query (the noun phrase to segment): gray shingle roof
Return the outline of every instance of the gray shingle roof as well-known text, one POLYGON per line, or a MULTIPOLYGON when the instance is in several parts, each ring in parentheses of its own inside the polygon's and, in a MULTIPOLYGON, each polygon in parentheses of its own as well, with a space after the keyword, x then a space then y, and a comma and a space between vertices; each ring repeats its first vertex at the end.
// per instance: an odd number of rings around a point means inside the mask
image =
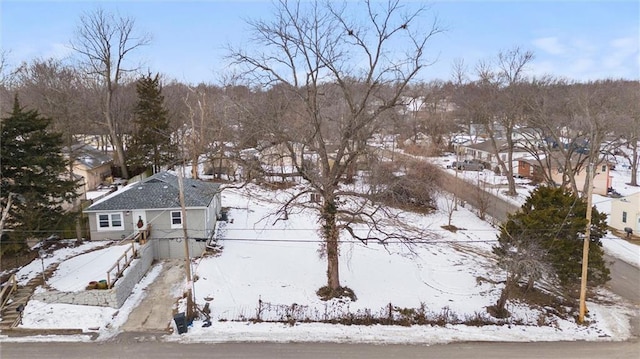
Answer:
POLYGON ((108 163, 114 162, 111 156, 87 144, 73 144, 70 149, 66 146, 63 151, 74 156, 75 160, 89 169, 93 169, 108 163))
MULTIPOLYGON (((111 195, 87 208, 85 212, 98 211, 126 210, 141 209, 180 208, 178 177, 168 172, 160 172, 140 182, 131 185, 122 190, 115 192, 111 195)), ((219 184, 204 181, 185 178, 184 183, 185 204, 187 208, 194 207, 207 207, 219 190, 219 184)))

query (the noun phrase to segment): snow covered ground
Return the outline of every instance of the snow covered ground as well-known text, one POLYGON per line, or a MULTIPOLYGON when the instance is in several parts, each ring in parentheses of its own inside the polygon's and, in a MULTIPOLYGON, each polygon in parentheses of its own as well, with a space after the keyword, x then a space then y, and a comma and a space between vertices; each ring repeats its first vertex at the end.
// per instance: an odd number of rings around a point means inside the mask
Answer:
MULTIPOLYGON (((512 303, 506 308, 513 314, 512 325, 469 326, 465 325, 353 326, 295 322, 290 324, 241 321, 232 320, 256 318, 258 309, 262 320, 278 320, 294 314, 313 319, 321 319, 336 313, 362 313, 368 309, 374 314, 385 313, 390 303, 401 308, 424 308, 429 313, 463 320, 479 315, 486 316, 486 308, 497 300, 502 285, 479 279, 501 280, 503 274, 494 267, 490 250, 496 239, 497 231, 465 208, 454 212, 452 224, 465 229, 454 233, 441 229, 448 221, 444 211, 426 216, 408 214, 407 223, 413 226, 430 229, 437 236, 410 249, 401 244, 381 245, 347 241, 340 248, 341 283, 353 289, 358 297, 356 302, 321 302, 314 292, 326 282, 324 260, 317 255, 320 244, 315 213, 306 211, 290 214, 287 221, 276 221, 272 214, 275 204, 266 200, 274 194, 252 189, 252 197, 239 190, 226 190, 223 194, 223 206, 229 207, 229 220, 220 230, 222 254, 193 260, 193 272, 198 279, 192 284, 198 305, 210 304, 213 325, 203 328, 203 320, 196 320, 185 335, 169 334, 163 340, 187 342, 266 341, 280 342, 314 341, 381 343, 443 343, 455 341, 503 341, 624 340, 630 337, 629 318, 636 309, 630 306, 587 303, 590 313, 588 325, 578 325, 572 320, 546 320, 546 325, 537 326, 541 318, 539 310, 512 303)), ((145 298, 145 289, 159 275, 162 263, 152 268, 121 309, 43 303, 31 300, 24 311, 22 328, 81 328, 87 334, 72 336, 35 336, 19 338, 0 336, 0 341, 88 341, 92 332, 102 341, 116 335, 130 313, 145 298)), ((78 248, 59 250, 46 260, 45 266, 56 261, 64 262, 47 282, 58 289, 73 290, 68 283, 87 283, 95 278, 92 268, 108 268, 124 250, 110 248, 98 250, 64 261, 75 254, 101 244, 89 242, 78 248)), ((640 248, 611 235, 603 240, 607 252, 640 267, 640 248)), ((17 273, 23 284, 40 273, 43 263, 38 259, 17 273)), ((619 303, 613 294, 600 290, 600 296, 619 303)), ((598 208, 606 209, 607 198, 594 200, 598 208)), ((615 186, 622 194, 639 189, 615 186)))

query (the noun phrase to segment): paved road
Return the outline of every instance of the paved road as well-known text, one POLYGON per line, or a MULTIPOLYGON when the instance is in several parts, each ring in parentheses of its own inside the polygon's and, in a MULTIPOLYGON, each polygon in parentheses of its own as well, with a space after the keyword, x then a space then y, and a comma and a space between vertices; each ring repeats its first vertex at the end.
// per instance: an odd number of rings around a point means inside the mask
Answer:
POLYGON ((605 260, 611 263, 609 267, 611 272, 611 280, 607 285, 613 292, 629 300, 638 307, 640 307, 640 268, 634 266, 622 261, 608 255, 605 255, 605 260))
MULTIPOLYGON (((607 287, 614 293, 627 300, 633 304, 636 310, 636 316, 631 319, 632 328, 632 333, 636 338, 640 337, 640 269, 621 260, 605 255, 605 260, 611 263, 609 267, 611 274, 611 280, 607 283, 607 287)), ((640 353, 638 357, 640 359, 640 353)))
POLYGON ((129 342, 115 341, 102 343, 2 343, 0 354, 1 359, 26 358, 34 359, 45 358, 83 359, 96 358, 102 359, 111 358, 239 358, 293 358, 318 359, 351 358, 383 359, 392 358, 449 358, 453 359, 486 358, 499 359, 516 358, 611 359, 631 359, 640 357, 640 342, 561 342, 527 343, 456 343, 444 345, 421 346, 415 345, 380 345, 358 344, 312 343, 238 343, 204 344, 185 344, 161 342, 129 342))
POLYGON ((487 214, 495 219, 498 223, 506 221, 508 214, 513 213, 519 209, 519 207, 505 200, 486 191, 480 189, 475 185, 453 175, 443 169, 442 174, 444 178, 442 181, 442 188, 448 192, 455 193, 458 198, 477 209, 481 208, 487 214))

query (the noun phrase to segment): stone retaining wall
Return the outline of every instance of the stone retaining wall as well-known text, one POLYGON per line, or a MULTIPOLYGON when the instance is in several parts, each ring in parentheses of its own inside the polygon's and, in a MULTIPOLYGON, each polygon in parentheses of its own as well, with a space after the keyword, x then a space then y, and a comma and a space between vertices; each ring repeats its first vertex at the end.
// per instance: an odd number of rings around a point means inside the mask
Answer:
POLYGON ((138 250, 138 256, 124 272, 122 277, 118 280, 113 288, 102 290, 97 289, 74 292, 48 291, 34 294, 31 298, 37 300, 47 303, 62 303, 80 305, 103 306, 107 307, 120 308, 131 293, 135 285, 142 279, 149 269, 154 259, 154 254, 153 247, 149 241, 146 245, 141 246, 138 250))

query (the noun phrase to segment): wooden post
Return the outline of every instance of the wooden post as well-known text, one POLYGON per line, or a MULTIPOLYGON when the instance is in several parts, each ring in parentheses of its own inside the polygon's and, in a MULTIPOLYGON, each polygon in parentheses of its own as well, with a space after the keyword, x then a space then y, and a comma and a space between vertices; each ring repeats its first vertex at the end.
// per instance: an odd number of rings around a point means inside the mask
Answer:
POLYGON ((588 256, 590 239, 592 210, 592 195, 593 187, 592 183, 593 163, 589 163, 587 170, 586 179, 588 184, 587 187, 587 199, 586 218, 587 222, 583 244, 582 272, 581 279, 580 299, 579 318, 579 322, 583 324, 585 314, 587 310, 586 305, 586 290, 588 266, 588 256))
POLYGON ((186 207, 184 193, 183 175, 184 167, 184 163, 178 171, 179 199, 181 207, 181 217, 184 240, 185 264, 187 285, 189 289, 187 291, 187 302, 186 317, 190 322, 194 317, 194 312, 193 307, 194 303, 193 300, 191 264, 190 260, 189 245, 186 216, 186 207))

